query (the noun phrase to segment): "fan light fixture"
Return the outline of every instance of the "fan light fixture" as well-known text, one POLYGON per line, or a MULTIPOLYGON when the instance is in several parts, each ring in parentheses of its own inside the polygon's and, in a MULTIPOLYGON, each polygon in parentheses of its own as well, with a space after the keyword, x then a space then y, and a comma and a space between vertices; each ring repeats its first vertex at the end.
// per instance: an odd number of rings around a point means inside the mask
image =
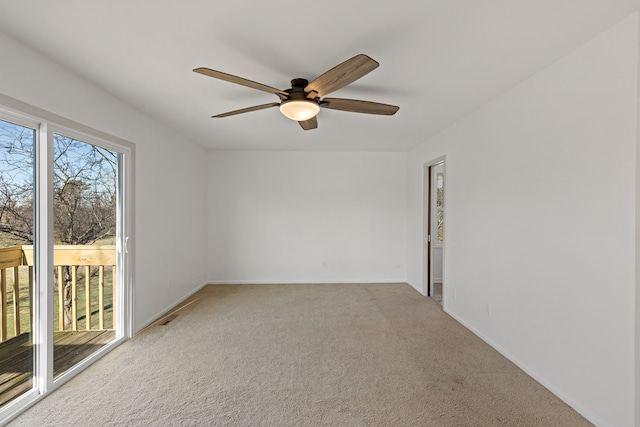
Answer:
POLYGON ((361 78, 379 66, 378 62, 364 54, 358 54, 328 70, 310 82, 303 78, 295 78, 291 80, 291 88, 283 90, 237 76, 204 67, 197 68, 192 71, 200 74, 246 87, 276 95, 279 101, 253 106, 215 115, 211 118, 222 118, 277 107, 288 118, 298 122, 301 128, 306 131, 312 130, 318 127, 316 116, 321 108, 358 113, 381 115, 393 115, 399 110, 398 106, 374 102, 341 98, 325 98, 326 95, 352 83, 361 78))
POLYGON ((287 118, 297 121, 305 121, 315 117, 319 113, 320 109, 319 105, 317 103, 310 100, 286 100, 281 103, 280 110, 287 118))

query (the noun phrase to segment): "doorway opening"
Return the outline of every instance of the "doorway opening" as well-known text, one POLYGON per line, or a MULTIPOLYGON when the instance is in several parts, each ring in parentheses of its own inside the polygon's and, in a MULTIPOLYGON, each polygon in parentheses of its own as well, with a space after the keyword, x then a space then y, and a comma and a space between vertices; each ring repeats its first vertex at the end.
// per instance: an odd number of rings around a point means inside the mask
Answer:
POLYGON ((424 286, 427 296, 431 297, 443 306, 444 262, 444 209, 445 187, 445 168, 444 159, 440 158, 425 165, 424 174, 425 181, 424 204, 424 240, 425 244, 424 251, 424 286))

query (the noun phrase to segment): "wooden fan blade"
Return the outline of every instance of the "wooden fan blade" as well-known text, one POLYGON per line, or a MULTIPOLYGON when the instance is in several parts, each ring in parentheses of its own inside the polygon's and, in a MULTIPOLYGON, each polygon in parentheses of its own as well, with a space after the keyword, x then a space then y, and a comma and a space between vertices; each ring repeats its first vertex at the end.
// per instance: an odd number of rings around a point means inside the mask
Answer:
POLYGON ((379 66, 379 63, 366 55, 360 54, 332 68, 314 80, 305 87, 305 92, 316 92, 318 97, 322 97, 327 94, 339 89, 357 80, 370 72, 379 66))
POLYGON ((299 121, 300 126, 305 130, 309 130, 316 129, 318 125, 317 121, 317 117, 314 116, 314 117, 308 120, 304 121, 299 121))
POLYGON ((399 110, 398 106, 367 101, 338 98, 324 98, 320 104, 322 107, 330 109, 353 112, 370 114, 385 115, 394 115, 399 110))
POLYGON ((221 118, 239 114, 255 111, 268 108, 275 107, 280 105, 280 103, 274 102, 275 103, 264 104, 246 108, 232 111, 213 116, 211 118, 221 118))
POLYGON ((194 72, 211 77, 259 90, 275 94, 279 96, 282 95, 287 96, 287 93, 278 89, 256 82, 243 78, 207 68, 201 67, 193 70, 194 72))

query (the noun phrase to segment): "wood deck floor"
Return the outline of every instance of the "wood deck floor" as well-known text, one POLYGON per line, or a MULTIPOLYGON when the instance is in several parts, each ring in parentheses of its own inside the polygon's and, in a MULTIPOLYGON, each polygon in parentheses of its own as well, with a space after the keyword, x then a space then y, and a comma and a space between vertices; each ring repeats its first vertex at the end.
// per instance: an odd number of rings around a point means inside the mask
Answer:
MULTIPOLYGON (((13 399, 31 388, 33 383, 33 349, 30 334, 26 333, 0 344, 0 406, 13 399)), ((115 337, 115 330, 100 331, 54 332, 54 378, 102 347, 112 341, 115 337)))

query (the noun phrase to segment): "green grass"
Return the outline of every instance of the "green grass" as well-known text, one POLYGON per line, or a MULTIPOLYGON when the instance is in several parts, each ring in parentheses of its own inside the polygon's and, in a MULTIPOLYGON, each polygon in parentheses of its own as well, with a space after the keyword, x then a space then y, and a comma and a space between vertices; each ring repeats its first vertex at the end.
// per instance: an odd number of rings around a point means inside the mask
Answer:
MULTIPOLYGON (((29 268, 22 265, 19 269, 19 287, 20 325, 21 333, 30 332, 31 328, 31 320, 30 295, 28 275, 29 268)), ((104 329, 113 329, 113 300, 112 271, 111 267, 105 267, 104 278, 104 303, 105 307, 104 324, 104 329)), ((90 281, 91 303, 91 329, 99 329, 99 279, 97 273, 97 267, 92 267, 90 281)), ((13 291, 14 278, 13 273, 13 268, 8 268, 7 273, 7 304, 5 308, 7 312, 7 339, 15 337, 14 322, 13 291)), ((86 304, 85 294, 84 267, 78 268, 77 295, 78 330, 85 330, 86 324, 85 308, 86 304)), ((59 330, 59 316, 58 287, 56 282, 54 289, 54 331, 59 330)), ((64 330, 71 330, 71 325, 68 325, 64 330)))

